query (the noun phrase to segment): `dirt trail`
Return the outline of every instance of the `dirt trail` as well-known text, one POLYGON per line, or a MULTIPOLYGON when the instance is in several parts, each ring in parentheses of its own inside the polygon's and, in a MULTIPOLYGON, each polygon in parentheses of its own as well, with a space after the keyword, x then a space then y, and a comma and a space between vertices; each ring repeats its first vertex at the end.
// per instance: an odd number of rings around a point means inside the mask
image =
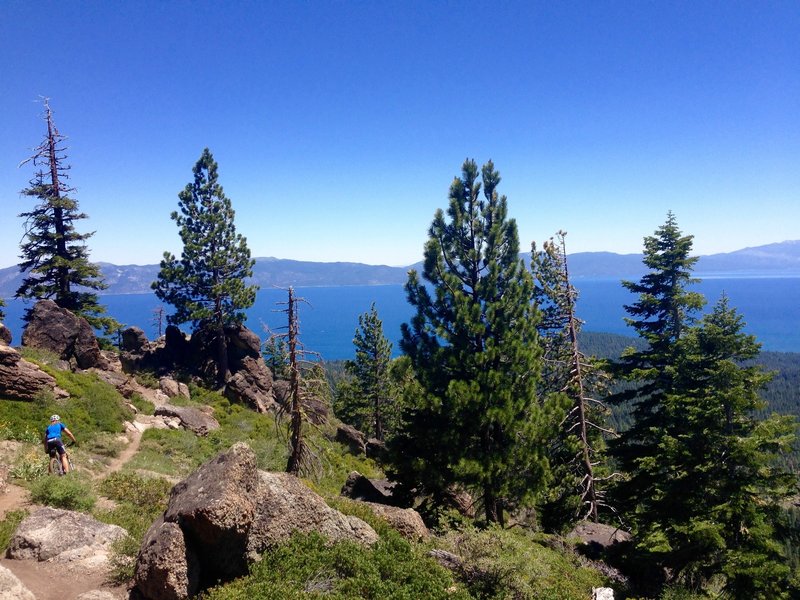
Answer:
MULTIPOLYGON (((74 600, 83 593, 94 590, 109 591, 115 598, 124 599, 128 595, 124 585, 108 585, 108 573, 104 570, 88 569, 78 564, 49 563, 32 560, 14 560, 0 557, 0 564, 13 572, 35 596, 37 600, 74 600)), ((6 493, 0 495, 0 520, 9 511, 23 508, 32 509, 28 491, 10 483, 6 493)), ((114 459, 99 473, 95 475, 96 479, 121 469, 137 452, 141 441, 142 433, 135 429, 127 433, 129 442, 119 456, 114 459)))

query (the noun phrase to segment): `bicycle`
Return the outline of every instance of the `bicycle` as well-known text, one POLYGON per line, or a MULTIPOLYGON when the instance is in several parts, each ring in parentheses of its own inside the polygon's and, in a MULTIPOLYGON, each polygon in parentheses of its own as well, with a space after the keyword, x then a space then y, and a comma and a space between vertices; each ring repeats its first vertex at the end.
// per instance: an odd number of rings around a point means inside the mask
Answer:
MULTIPOLYGON (((56 448, 52 448, 49 453, 49 473, 52 475, 61 476, 65 475, 62 462, 59 454, 56 448)), ((72 472, 74 469, 70 454, 66 449, 67 445, 65 443, 65 454, 69 468, 69 472, 72 472)), ((70 447, 75 444, 69 444, 70 447)))

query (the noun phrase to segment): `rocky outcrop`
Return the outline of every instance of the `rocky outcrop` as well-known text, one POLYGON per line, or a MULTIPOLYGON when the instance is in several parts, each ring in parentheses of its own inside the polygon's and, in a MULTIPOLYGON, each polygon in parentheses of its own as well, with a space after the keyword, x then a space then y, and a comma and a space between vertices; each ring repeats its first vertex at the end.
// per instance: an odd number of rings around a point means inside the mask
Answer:
POLYGON ((107 362, 100 349, 91 325, 83 318, 77 316, 50 300, 39 300, 30 312, 28 323, 22 335, 22 345, 52 352, 80 369, 88 369, 94 367, 102 369, 108 369, 107 362))
POLYGON ((59 562, 90 561, 94 564, 107 560, 112 543, 126 535, 125 530, 118 526, 101 523, 86 514, 47 507, 36 510, 21 522, 10 542, 7 554, 9 558, 59 562))
POLYGON ((366 441, 365 448, 366 456, 381 464, 387 462, 388 458, 388 452, 386 443, 376 438, 370 438, 366 441))
POLYGON ((242 403, 249 406, 258 412, 276 411, 277 407, 272 394, 272 377, 269 369, 261 358, 246 357, 237 362, 237 368, 227 380, 225 388, 225 396, 232 401, 242 403))
POLYGON ((182 427, 199 435, 204 436, 213 431, 219 429, 220 425, 214 417, 203 410, 191 407, 181 407, 167 404, 156 408, 154 412, 155 416, 169 417, 173 417, 178 419, 182 427))
POLYGON ((147 600, 179 600, 194 595, 218 581, 226 581, 245 574, 250 563, 269 547, 286 539, 294 532, 315 530, 332 539, 349 539, 368 544, 377 540, 377 534, 365 523, 354 517, 347 517, 327 506, 324 500, 289 474, 258 472, 254 453, 247 445, 239 443, 202 466, 174 488, 165 515, 150 528, 141 547, 135 570, 133 596, 147 600))
POLYGON ((8 569, 0 564, 0 600, 36 600, 34 594, 8 569))
POLYGON ((12 341, 12 334, 10 330, 2 323, 0 323, 0 345, 10 345, 12 341))
POLYGON ((68 393, 57 387, 55 379, 43 371, 35 364, 23 359, 17 351, 9 346, 0 345, 0 396, 12 399, 29 401, 34 400, 42 391, 47 390, 53 391, 56 397, 67 397, 68 393))

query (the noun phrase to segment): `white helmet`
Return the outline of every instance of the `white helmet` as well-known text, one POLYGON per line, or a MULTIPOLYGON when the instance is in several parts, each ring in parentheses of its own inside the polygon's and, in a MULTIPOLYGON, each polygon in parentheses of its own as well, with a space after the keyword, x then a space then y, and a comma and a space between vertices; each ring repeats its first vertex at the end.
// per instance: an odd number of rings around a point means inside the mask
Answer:
POLYGON ((56 422, 60 421, 60 417, 58 414, 54 414, 50 417, 50 421, 52 422, 56 422))

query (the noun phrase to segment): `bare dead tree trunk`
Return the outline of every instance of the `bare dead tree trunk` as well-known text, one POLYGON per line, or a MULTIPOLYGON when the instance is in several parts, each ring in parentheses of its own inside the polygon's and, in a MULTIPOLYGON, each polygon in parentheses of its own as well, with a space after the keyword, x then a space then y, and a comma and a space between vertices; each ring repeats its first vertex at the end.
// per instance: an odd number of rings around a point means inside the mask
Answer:
POLYGON ((288 336, 290 379, 290 391, 289 396, 291 420, 290 425, 290 454, 287 466, 287 472, 295 476, 299 474, 303 449, 302 428, 302 412, 300 392, 300 375, 297 354, 298 320, 296 310, 297 300, 294 296, 293 288, 291 286, 288 291, 289 298, 287 311, 288 315, 288 336))
MULTIPOLYGON (((58 132, 53 122, 52 113, 49 104, 45 99, 46 118, 48 131, 47 138, 47 159, 49 166, 51 185, 50 194, 54 200, 54 225, 56 232, 56 253, 59 257, 67 258, 66 234, 63 208, 60 203, 61 195, 61 184, 59 178, 58 166, 57 145, 58 132)), ((68 300, 70 293, 69 271, 66 265, 57 266, 58 304, 69 309, 73 309, 68 300)))
POLYGON ((594 522, 598 522, 598 502, 593 465, 591 455, 591 445, 588 434, 588 421, 586 411, 586 397, 582 369, 582 357, 579 348, 573 298, 569 291, 569 275, 564 234, 560 232, 559 237, 563 259, 564 281, 567 288, 565 296, 571 349, 571 362, 572 386, 574 390, 576 406, 578 410, 579 433, 581 445, 581 458, 584 475, 582 482, 582 502, 589 505, 588 514, 594 522))

